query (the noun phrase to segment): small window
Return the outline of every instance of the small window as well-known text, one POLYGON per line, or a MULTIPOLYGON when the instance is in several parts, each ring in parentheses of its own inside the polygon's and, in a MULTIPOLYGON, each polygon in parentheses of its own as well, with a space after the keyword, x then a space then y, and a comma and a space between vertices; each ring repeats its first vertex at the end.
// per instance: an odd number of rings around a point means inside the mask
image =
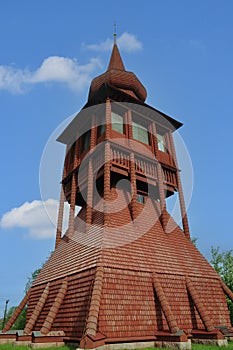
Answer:
POLYGON ((157 133, 158 151, 159 150, 163 152, 166 152, 166 146, 165 137, 162 135, 157 133))
POLYGON ((85 151, 86 150, 90 147, 90 142, 91 130, 88 130, 87 132, 82 135, 81 146, 81 152, 85 151))
POLYGON ((137 194, 137 202, 141 204, 145 204, 145 196, 141 194, 137 194))
POLYGON ((135 122, 132 123, 133 138, 145 144, 149 145, 149 134, 147 128, 135 122))
POLYGON ((74 163, 75 149, 76 142, 74 142, 74 143, 70 148, 70 163, 74 163))
POLYGON ((105 124, 101 124, 103 125, 99 125, 97 129, 97 138, 98 138, 105 133, 105 124))
POLYGON ((111 113, 112 130, 113 130, 122 134, 124 134, 124 121, 123 116, 120 115, 114 112, 111 113))

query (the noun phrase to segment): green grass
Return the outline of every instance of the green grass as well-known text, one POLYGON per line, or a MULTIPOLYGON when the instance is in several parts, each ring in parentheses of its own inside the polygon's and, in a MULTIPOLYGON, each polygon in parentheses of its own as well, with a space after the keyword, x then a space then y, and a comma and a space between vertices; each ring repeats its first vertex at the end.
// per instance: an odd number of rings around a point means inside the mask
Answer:
POLYGON ((228 347, 221 347, 210 345, 206 345, 192 344, 192 349, 195 350, 216 350, 225 349, 232 350, 233 348, 233 342, 228 342, 228 347))
MULTIPOLYGON (((230 341, 228 347, 221 347, 210 345, 206 345, 192 344, 192 350, 219 350, 224 349, 233 350, 233 341, 230 341)), ((26 346, 14 346, 10 344, 4 344, 0 345, 0 350, 28 350, 32 348, 30 348, 26 346)), ((64 347, 52 347, 44 349, 45 350, 74 350, 77 348, 73 348, 66 346, 62 346, 64 347)), ((159 348, 149 348, 147 349, 143 349, 146 350, 159 350, 159 348)), ((162 348, 162 350, 167 350, 164 348, 162 348)), ((171 349, 166 349, 169 350, 171 349)))
MULTIPOLYGON (((229 341, 228 343, 228 347, 220 347, 212 345, 208 345, 192 344, 192 350, 221 350, 225 349, 229 350, 233 350, 233 341, 229 341)), ((158 349, 166 350, 170 350, 172 349, 164 348, 147 348, 142 350, 160 350, 158 349)), ((1 350, 1 347, 0 349, 1 350)))

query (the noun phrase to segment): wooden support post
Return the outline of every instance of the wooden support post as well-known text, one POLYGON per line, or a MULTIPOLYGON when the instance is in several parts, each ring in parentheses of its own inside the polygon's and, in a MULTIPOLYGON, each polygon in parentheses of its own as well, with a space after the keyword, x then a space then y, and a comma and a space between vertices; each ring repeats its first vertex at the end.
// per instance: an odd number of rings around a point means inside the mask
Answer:
MULTIPOLYGON (((129 168, 130 172, 131 192, 132 196, 131 202, 132 214, 132 219, 135 220, 137 216, 137 191, 136 176, 135 161, 135 157, 133 152, 131 152, 130 155, 130 164, 129 168)), ((132 141, 133 139, 132 120, 132 113, 130 109, 127 114, 127 120, 129 144, 130 148, 133 149, 133 145, 132 141)))
POLYGON ((10 318, 4 327, 2 331, 2 333, 5 333, 9 331, 17 319, 27 303, 29 299, 30 293, 30 289, 25 296, 10 318))
POLYGON ((190 239, 190 234, 188 221, 185 204, 184 196, 181 182, 177 159, 174 144, 173 137, 171 132, 170 131, 169 136, 172 154, 173 159, 177 169, 176 174, 177 187, 178 189, 180 206, 181 214, 182 218, 183 230, 187 238, 190 239))
POLYGON ((64 212, 64 208, 65 196, 62 184, 61 186, 61 190, 60 197, 59 207, 58 218, 57 225, 56 236, 55 249, 56 249, 61 239, 62 233, 63 218, 64 212))
POLYGON ((137 216, 137 191, 136 178, 135 161, 134 153, 132 151, 130 154, 130 175, 131 189, 132 197, 131 201, 132 215, 132 219, 135 220, 137 216))
POLYGON ((68 283, 67 276, 62 283, 54 302, 53 303, 46 318, 40 331, 41 331, 42 334, 48 334, 51 328, 56 316, 63 301, 65 297, 67 291, 68 283))
POLYGON ((167 222, 166 203, 164 187, 164 182, 162 166, 160 164, 158 158, 158 144, 157 139, 156 126, 154 122, 152 122, 151 127, 152 131, 151 135, 153 140, 153 151, 158 162, 157 165, 157 176, 158 180, 159 198, 160 202, 161 220, 164 231, 166 231, 167 222))
POLYGON ((167 323, 171 333, 177 333, 179 330, 179 328, 175 319, 174 315, 173 315, 170 307, 164 292, 161 285, 158 277, 156 273, 154 273, 153 276, 153 283, 154 289, 161 305, 163 313, 164 313, 167 323))
POLYGON ((93 114, 92 119, 92 125, 90 141, 90 151, 88 163, 88 169, 87 188, 87 194, 86 213, 86 230, 88 230, 90 224, 91 226, 92 222, 93 202, 93 168, 91 154, 96 145, 96 132, 95 117, 93 114))
POLYGON ((69 220, 68 233, 69 237, 73 237, 72 236, 74 232, 74 224, 75 212, 76 194, 76 174, 74 173, 72 173, 71 184, 71 192, 70 205, 69 220))
POLYGON ((104 191, 103 195, 104 201, 104 225, 108 225, 110 221, 109 205, 111 197, 111 182, 110 163, 110 146, 109 142, 106 142, 105 146, 104 155, 104 191))
POLYGON ((215 330, 215 329, 212 324, 210 317, 207 314, 203 306, 200 298, 198 294, 198 293, 193 285, 193 284, 190 277, 188 276, 186 276, 186 283, 187 289, 196 307, 201 318, 206 329, 206 330, 210 332, 215 330))
POLYGON ((93 203, 93 173, 92 158, 89 158, 88 165, 88 171, 87 190, 87 194, 86 213, 86 229, 88 230, 89 225, 93 224, 92 223, 92 219, 93 203))
POLYGON ((91 302, 89 310, 89 312, 86 325, 85 335, 89 335, 90 336, 95 337, 97 332, 97 326, 99 313, 101 297, 102 288, 104 273, 104 267, 100 266, 102 267, 97 267, 94 284, 91 298, 91 302))
POLYGON ((129 143, 130 147, 133 147, 132 140, 133 140, 133 136, 132 121, 132 114, 131 110, 128 110, 127 117, 126 115, 127 119, 126 117, 127 121, 127 131, 129 143))
POLYGON ((106 114, 105 119, 106 121, 105 125, 106 123, 105 134, 105 139, 106 141, 110 139, 111 129, 111 103, 109 99, 107 99, 106 102, 106 114))
POLYGON ((96 145, 97 135, 96 119, 95 115, 92 115, 92 126, 91 130, 90 145, 90 150, 94 149, 96 145))
POLYGON ((30 318, 25 327, 24 332, 26 334, 30 334, 33 329, 34 325, 35 325, 38 318, 43 308, 48 296, 49 292, 49 287, 50 283, 48 282, 35 308, 32 313, 30 318))
POLYGON ((111 165, 110 160, 111 152, 110 145, 108 141, 110 139, 111 129, 111 103, 109 99, 107 99, 106 104, 106 113, 105 117, 106 121, 105 138, 104 157, 104 191, 103 195, 104 201, 104 225, 108 225, 110 220, 110 213, 108 213, 109 209, 109 203, 111 196, 111 172, 110 174, 111 168, 110 170, 111 165))
POLYGON ((233 293, 226 285, 222 280, 220 280, 221 286, 224 292, 233 303, 233 293))

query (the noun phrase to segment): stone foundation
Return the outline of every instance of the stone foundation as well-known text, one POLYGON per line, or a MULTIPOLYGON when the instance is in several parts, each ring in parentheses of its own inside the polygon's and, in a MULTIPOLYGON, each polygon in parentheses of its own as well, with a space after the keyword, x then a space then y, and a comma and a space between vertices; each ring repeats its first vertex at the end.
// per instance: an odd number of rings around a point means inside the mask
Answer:
MULTIPOLYGON (((191 350, 191 340, 186 341, 188 342, 167 342, 163 341, 139 342, 119 343, 112 344, 108 344, 92 349, 95 350, 129 350, 140 349, 157 347, 164 348, 164 347, 172 349, 189 350, 191 350)), ((81 348, 77 348, 76 350, 81 350, 81 348)))
POLYGON ((15 339, 0 339, 0 345, 5 344, 13 344, 15 341, 15 339))
POLYGON ((215 345, 220 347, 225 346, 227 347, 228 345, 228 340, 226 339, 192 339, 192 343, 198 344, 209 345, 215 345))
POLYGON ((65 343, 63 342, 53 342, 49 343, 31 343, 30 346, 32 349, 40 349, 52 347, 60 347, 65 345, 65 343))
POLYGON ((0 345, 5 344, 11 344, 16 347, 16 350, 17 350, 17 346, 24 345, 28 346, 33 349, 40 349, 52 347, 60 347, 65 345, 65 343, 63 342, 58 342, 40 343, 32 343, 29 341, 15 341, 15 339, 0 339, 0 345))
POLYGON ((183 350, 191 350, 192 348, 191 344, 191 340, 186 341, 188 342, 176 342, 158 341, 154 342, 154 346, 160 348, 178 349, 183 350))
POLYGON ((149 348, 154 346, 154 342, 153 341, 151 342, 141 342, 123 343, 107 344, 97 348, 99 350, 122 350, 126 349, 131 350, 138 349, 149 348))

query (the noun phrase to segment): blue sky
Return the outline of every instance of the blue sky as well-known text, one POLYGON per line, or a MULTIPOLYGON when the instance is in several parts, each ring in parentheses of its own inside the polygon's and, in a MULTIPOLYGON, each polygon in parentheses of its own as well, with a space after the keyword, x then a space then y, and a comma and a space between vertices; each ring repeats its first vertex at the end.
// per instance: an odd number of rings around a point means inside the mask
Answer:
POLYGON ((1 130, 0 147, 2 167, 0 174, 1 179, 0 230, 1 248, 0 274, 1 278, 0 299, 0 316, 3 311, 6 298, 10 300, 10 306, 18 304, 22 297, 27 277, 47 258, 54 247, 54 229, 48 222, 41 201, 45 200, 53 218, 56 213, 56 202, 59 196, 59 178, 61 174, 63 149, 62 145, 53 145, 53 141, 62 127, 53 134, 60 124, 85 104, 91 79, 105 70, 109 60, 114 20, 116 20, 120 51, 127 70, 134 71, 147 89, 148 95, 147 102, 184 123, 180 133, 190 154, 194 171, 194 190, 188 213, 192 236, 199 238, 197 247, 209 259, 211 245, 220 246, 222 250, 233 249, 232 222, 232 141, 233 119, 232 112, 233 90, 233 5, 232 1, 199 0, 192 1, 148 1, 143 4, 130 0, 113 2, 105 1, 94 2, 68 1, 31 1, 27 0, 17 1, 1 1, 0 22, 0 100, 1 130), (54 148, 58 157, 49 158, 48 154, 54 148), (42 154, 49 139, 49 143, 43 158, 42 154), (39 184, 41 175, 42 197, 39 184))

